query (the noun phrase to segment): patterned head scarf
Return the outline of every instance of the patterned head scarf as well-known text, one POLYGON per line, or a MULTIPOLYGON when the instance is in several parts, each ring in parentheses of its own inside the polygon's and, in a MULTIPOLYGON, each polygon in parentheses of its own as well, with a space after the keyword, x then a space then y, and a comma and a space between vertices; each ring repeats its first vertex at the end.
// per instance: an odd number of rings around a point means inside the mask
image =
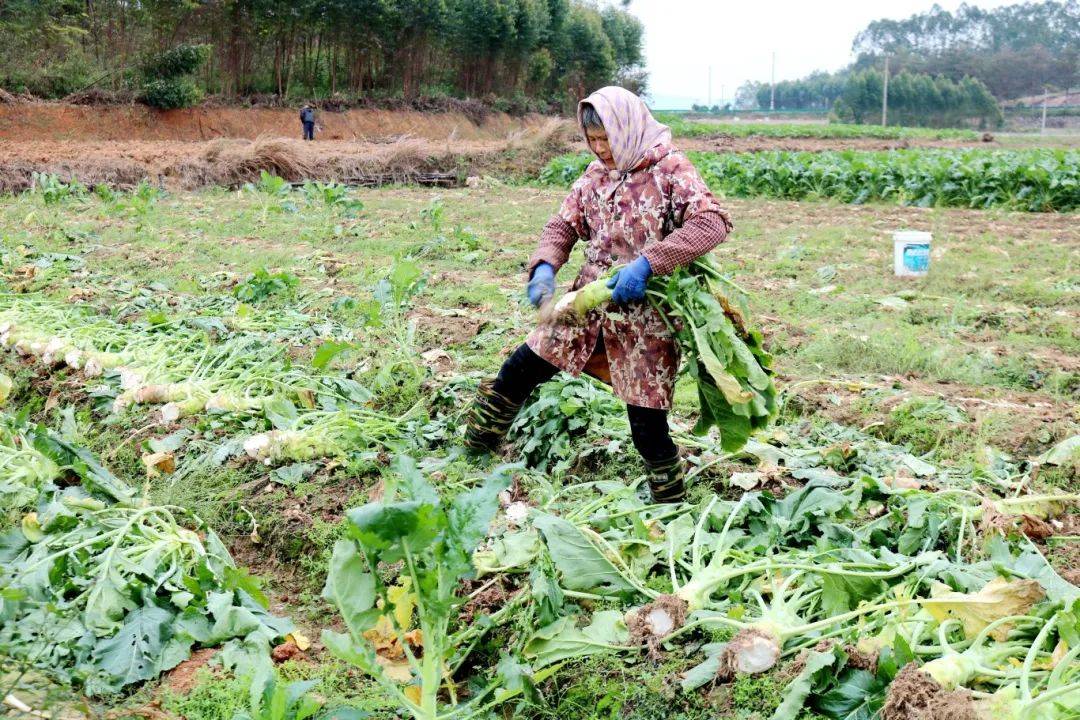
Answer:
POLYGON ((671 142, 670 129, 654 119, 644 101, 637 95, 621 87, 607 86, 596 91, 579 103, 577 115, 579 126, 584 134, 581 112, 581 105, 588 102, 595 108, 603 123, 617 170, 622 173, 632 170, 641 162, 648 150, 662 142, 671 142))

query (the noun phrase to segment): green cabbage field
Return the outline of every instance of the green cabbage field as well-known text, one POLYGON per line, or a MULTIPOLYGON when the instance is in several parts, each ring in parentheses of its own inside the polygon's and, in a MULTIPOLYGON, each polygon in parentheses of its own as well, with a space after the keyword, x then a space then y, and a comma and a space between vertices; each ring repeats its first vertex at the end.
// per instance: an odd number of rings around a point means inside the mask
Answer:
MULTIPOLYGON (((1080 152, 1073 150, 959 150, 913 149, 877 152, 859 151, 809 152, 766 152, 742 154, 688 153, 712 190, 725 197, 757 197, 799 200, 833 200, 846 203, 882 202, 925 207, 999 208, 1032 212, 1064 212, 1080 208, 1080 152)), ((569 185, 591 161, 589 154, 556 157, 542 172, 539 179, 544 183, 569 185)))

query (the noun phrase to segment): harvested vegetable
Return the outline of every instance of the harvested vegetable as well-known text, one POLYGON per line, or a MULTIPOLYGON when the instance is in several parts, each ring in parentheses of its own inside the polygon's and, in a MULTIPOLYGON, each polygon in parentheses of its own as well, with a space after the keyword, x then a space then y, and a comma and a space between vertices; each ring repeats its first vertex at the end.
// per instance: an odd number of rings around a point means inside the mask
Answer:
POLYGON ((60 475, 60 468, 50 457, 33 446, 32 431, 24 424, 5 414, 0 414, 0 504, 7 510, 21 510, 31 507, 36 501, 42 489, 60 475))
POLYGON ((48 453, 53 468, 63 464, 77 474, 83 483, 60 488, 50 483, 40 489, 38 511, 26 514, 19 526, 0 538, 0 555, 5 561, 0 574, 0 644, 8 655, 66 684, 82 686, 89 695, 115 693, 125 686, 153 678, 186 659, 194 647, 228 644, 224 655, 247 673, 254 663, 269 663, 269 646, 292 629, 290 622, 271 616, 255 581, 237 568, 216 534, 183 508, 133 502, 135 494, 84 451, 42 430, 36 430, 35 446, 48 453))
MULTIPOLYGON (((667 317, 685 362, 685 370, 695 380, 698 390, 700 416, 694 430, 701 435, 713 427, 719 429, 722 449, 732 452, 740 450, 754 431, 766 426, 777 411, 776 389, 771 376, 771 356, 764 350, 761 333, 749 325, 746 294, 722 274, 712 257, 707 255, 667 276, 650 278, 647 290, 649 301, 667 317)), ((544 306, 541 311, 541 321, 548 323, 574 323, 611 300, 612 290, 606 287, 607 277, 603 277, 544 306)))
POLYGON ((292 428, 278 429, 254 435, 243 441, 243 448, 248 457, 268 465, 284 461, 300 462, 319 458, 342 457, 351 452, 375 449, 395 449, 401 443, 403 430, 410 417, 392 418, 370 410, 355 409, 349 412, 309 412, 298 418, 292 428))

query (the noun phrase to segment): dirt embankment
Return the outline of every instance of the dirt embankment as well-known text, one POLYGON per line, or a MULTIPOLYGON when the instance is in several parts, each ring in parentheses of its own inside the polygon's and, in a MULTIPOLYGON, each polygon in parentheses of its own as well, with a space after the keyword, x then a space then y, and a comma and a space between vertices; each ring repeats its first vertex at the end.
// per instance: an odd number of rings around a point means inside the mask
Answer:
MULTIPOLYGON (((0 141, 204 141, 220 138, 254 139, 263 136, 301 138, 302 132, 297 109, 209 107, 167 111, 159 111, 141 105, 85 106, 56 103, 18 103, 0 105, 0 141)), ((317 117, 317 139, 324 140, 368 141, 404 137, 432 140, 495 140, 529 129, 547 120, 539 115, 516 118, 500 113, 491 113, 479 124, 459 112, 430 113, 365 109, 340 112, 318 112, 317 117)))
POLYGON ((277 109, 206 108, 160 112, 137 106, 84 107, 51 103, 0 104, 0 192, 18 192, 30 186, 34 172, 55 174, 63 179, 128 188, 144 180, 178 190, 210 185, 235 186, 257 178, 263 169, 292 181, 315 179, 364 184, 424 181, 456 185, 475 174, 534 175, 552 156, 569 149, 574 132, 570 121, 539 116, 516 118, 494 112, 478 123, 459 113, 423 113, 412 111, 358 110, 319 113, 320 130, 314 143, 298 140, 300 123, 294 111, 277 109))

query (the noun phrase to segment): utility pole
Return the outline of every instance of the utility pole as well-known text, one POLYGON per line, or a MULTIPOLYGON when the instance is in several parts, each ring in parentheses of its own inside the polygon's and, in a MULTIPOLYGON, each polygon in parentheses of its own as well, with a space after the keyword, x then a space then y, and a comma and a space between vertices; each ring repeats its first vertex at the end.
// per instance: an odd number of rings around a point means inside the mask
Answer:
POLYGON ((1045 134, 1046 130, 1047 114, 1048 92, 1048 86, 1044 85, 1044 92, 1042 106, 1041 127, 1040 134, 1045 134))
POLYGON ((883 92, 881 122, 881 123, 884 128, 887 124, 887 101, 889 77, 889 59, 887 55, 885 59, 883 92))
POLYGON ((707 104, 711 110, 712 104, 712 89, 713 85, 712 76, 712 68, 711 64, 708 68, 708 92, 707 94, 708 100, 707 104))
POLYGON ((775 111, 775 74, 776 52, 773 50, 772 57, 771 84, 770 101, 770 111, 775 111))

